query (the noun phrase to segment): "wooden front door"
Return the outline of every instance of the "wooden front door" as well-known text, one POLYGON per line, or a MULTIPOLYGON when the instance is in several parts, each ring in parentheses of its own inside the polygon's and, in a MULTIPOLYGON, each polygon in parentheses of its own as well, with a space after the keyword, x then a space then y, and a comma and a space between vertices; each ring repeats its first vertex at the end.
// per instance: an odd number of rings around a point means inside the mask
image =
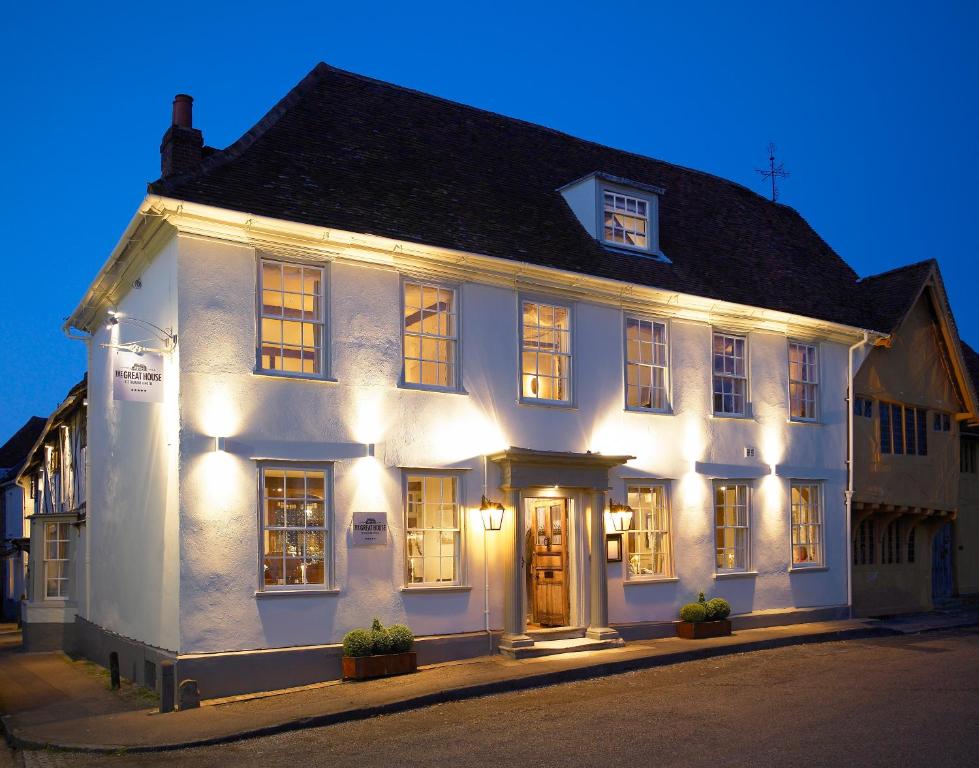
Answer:
POLYGON ((550 500, 540 499, 533 502, 531 512, 532 516, 531 525, 532 551, 530 567, 530 583, 533 622, 542 626, 566 626, 569 622, 567 506, 566 500, 550 500))

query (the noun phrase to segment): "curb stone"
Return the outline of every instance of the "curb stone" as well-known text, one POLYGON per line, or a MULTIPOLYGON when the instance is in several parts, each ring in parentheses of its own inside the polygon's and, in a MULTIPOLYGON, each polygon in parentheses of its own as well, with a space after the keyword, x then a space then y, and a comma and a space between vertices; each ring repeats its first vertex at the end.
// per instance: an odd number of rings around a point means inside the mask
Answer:
POLYGON ((232 733, 180 742, 131 746, 63 743, 55 745, 21 737, 9 728, 6 717, 0 718, 0 727, 12 747, 19 750, 55 749, 73 752, 106 754, 162 752, 217 745, 269 736, 293 731, 357 721, 414 710, 439 704, 469 700, 496 694, 523 691, 565 683, 575 682, 682 663, 738 654, 794 646, 863 639, 901 636, 953 630, 979 626, 974 619, 961 623, 906 631, 877 624, 859 628, 829 631, 807 635, 756 640, 715 647, 705 647, 659 655, 600 662, 589 666, 546 672, 514 679, 507 679, 446 689, 418 695, 403 700, 299 718, 232 733))

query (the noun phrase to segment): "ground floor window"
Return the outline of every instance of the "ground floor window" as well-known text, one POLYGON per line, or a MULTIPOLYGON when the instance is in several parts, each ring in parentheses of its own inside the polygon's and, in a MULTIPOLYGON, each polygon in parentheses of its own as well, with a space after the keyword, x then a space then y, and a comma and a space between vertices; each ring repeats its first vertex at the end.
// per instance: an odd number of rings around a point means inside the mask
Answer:
POLYGON ((325 587, 329 585, 330 561, 328 482, 328 470, 321 468, 289 466, 268 466, 262 468, 262 556, 263 584, 266 589, 325 587))
POLYGON ((716 569, 720 572, 744 571, 749 569, 750 489, 746 483, 722 481, 715 484, 714 491, 716 569))
POLYGON ((407 585, 451 585, 460 583, 461 522, 459 477, 453 475, 413 474, 406 475, 405 512, 407 585))
POLYGON ((68 597, 69 522, 49 522, 44 524, 44 561, 45 597, 49 599, 63 599, 68 597))
POLYGON ((871 565, 875 563, 875 545, 876 527, 873 520, 865 519, 859 525, 854 535, 853 560, 853 565, 871 565))
POLYGON ((888 524, 885 529, 884 534, 882 561, 885 564, 900 564, 902 559, 901 549, 902 527, 899 520, 895 520, 888 524))
POLYGON ((917 527, 913 526, 909 533, 907 545, 907 563, 915 563, 916 536, 917 527))
POLYGON ((794 566, 808 566, 823 565, 823 523, 821 487, 818 483, 793 482, 791 486, 791 525, 792 561, 794 566))
POLYGON ((670 516, 666 484, 628 485, 627 492, 627 503, 633 510, 631 527, 627 534, 628 578, 661 577, 672 576, 672 558, 670 534, 670 516))

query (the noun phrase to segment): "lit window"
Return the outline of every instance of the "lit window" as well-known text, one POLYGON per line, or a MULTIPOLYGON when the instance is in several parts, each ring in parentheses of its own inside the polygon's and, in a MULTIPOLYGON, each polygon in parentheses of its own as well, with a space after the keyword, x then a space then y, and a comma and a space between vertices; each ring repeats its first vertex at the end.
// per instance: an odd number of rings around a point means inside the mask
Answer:
POLYGON ((648 204, 646 200, 605 191, 604 196, 604 239, 608 242, 646 249, 648 245, 648 204))
POLYGON ((789 342, 790 417, 794 419, 807 420, 815 420, 817 416, 818 364, 817 347, 813 345, 794 342, 789 342))
POLYGON ((947 413, 936 412, 934 415, 934 419, 933 423, 935 431, 946 432, 951 432, 951 416, 947 413))
POLYGON ((521 391, 523 399, 561 402, 570 402, 571 344, 570 311, 568 307, 522 301, 522 378, 521 391))
POLYGON ((748 569, 749 559, 749 489, 746 483, 720 483, 715 485, 714 493, 716 568, 720 572, 744 571, 748 569))
POLYGON ((713 333, 713 406, 715 414, 741 416, 746 415, 747 376, 746 369, 746 339, 742 337, 713 333))
POLYGON ((330 545, 328 524, 327 471, 292 467, 267 467, 262 470, 262 485, 263 583, 266 589, 283 588, 326 587, 329 583, 330 564, 329 559, 330 545))
POLYGON ((631 486, 627 489, 627 503, 633 510, 631 527, 627 534, 628 578, 661 577, 672 577, 672 556, 670 534, 670 517, 666 486, 662 484, 631 486))
POLYGON ((791 483, 791 533, 793 566, 808 566, 821 565, 823 561, 823 518, 821 504, 821 486, 815 483, 791 483))
POLYGON ((456 351, 457 339, 455 290, 406 281, 404 285, 404 382, 410 384, 449 389, 456 388, 456 351))
POLYGON ((260 315, 260 367, 263 371, 290 374, 323 375, 323 339, 324 335, 323 302, 324 270, 320 267, 262 260, 260 283, 261 308, 260 315))
POLYGON ((881 454, 927 455, 927 410, 896 404, 879 402, 880 426, 880 448, 881 454))
POLYGON ((68 598, 69 522, 49 522, 44 524, 44 561, 45 595, 46 599, 64 599, 68 598))
POLYGON ((459 583, 461 542, 461 521, 458 478, 450 475, 408 475, 406 482, 406 541, 407 585, 437 584, 450 585, 459 583))
POLYGON ((664 322, 626 318, 626 407, 660 411, 667 410, 667 328, 664 322))
POLYGON ((876 526, 874 521, 870 519, 865 519, 859 525, 854 535, 853 560, 853 565, 871 565, 875 564, 875 548, 876 526))

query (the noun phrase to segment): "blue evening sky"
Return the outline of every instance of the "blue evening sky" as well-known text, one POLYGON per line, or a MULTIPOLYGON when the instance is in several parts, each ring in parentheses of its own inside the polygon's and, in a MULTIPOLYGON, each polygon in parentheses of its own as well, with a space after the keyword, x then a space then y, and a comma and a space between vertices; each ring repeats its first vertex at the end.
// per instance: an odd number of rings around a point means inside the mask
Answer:
POLYGON ((774 141, 791 177, 783 183, 782 202, 792 206, 863 276, 929 257, 938 257, 963 339, 979 342, 979 313, 974 266, 977 249, 976 182, 979 166, 979 4, 966 2, 599 3, 235 2, 94 3, 8 3, 0 29, 2 86, 0 217, 4 236, 1 328, 7 351, 0 360, 0 443, 30 415, 47 415, 85 370, 84 344, 64 338, 59 329, 110 252, 159 169, 159 145, 177 91, 195 96, 195 123, 211 146, 224 147, 242 134, 319 61, 558 129, 572 134, 724 176, 764 193, 766 184, 753 170, 764 165, 768 140, 774 141))

